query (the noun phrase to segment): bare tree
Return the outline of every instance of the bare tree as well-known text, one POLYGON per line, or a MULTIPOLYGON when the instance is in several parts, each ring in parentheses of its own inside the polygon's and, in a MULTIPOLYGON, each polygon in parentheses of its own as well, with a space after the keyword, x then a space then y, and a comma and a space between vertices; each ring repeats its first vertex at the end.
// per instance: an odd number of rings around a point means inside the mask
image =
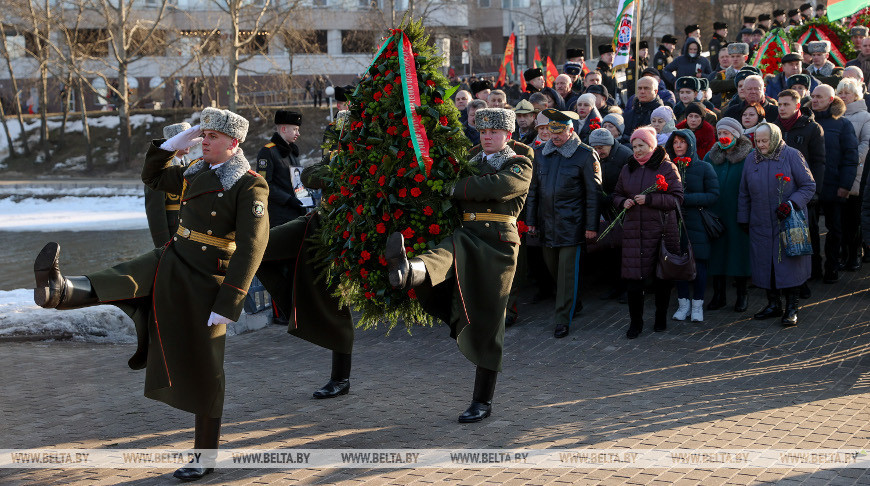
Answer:
MULTIPOLYGON (((2 46, 2 54, 6 64, 12 86, 14 103, 18 121, 20 128, 20 136, 23 149, 25 155, 30 155, 30 148, 27 140, 26 133, 22 112, 20 100, 20 90, 17 77, 12 62, 12 53, 9 48, 4 24, 0 21, 0 46, 2 46)), ((14 149, 10 143, 10 154, 14 149)))

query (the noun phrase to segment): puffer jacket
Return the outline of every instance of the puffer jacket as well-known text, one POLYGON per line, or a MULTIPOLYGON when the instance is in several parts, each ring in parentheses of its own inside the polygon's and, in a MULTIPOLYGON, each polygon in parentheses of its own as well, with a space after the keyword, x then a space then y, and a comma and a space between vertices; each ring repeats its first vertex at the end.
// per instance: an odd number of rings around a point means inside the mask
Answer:
POLYGON ((844 117, 846 110, 845 103, 836 96, 828 109, 821 111, 814 111, 815 119, 823 130, 826 158, 824 181, 820 197, 824 201, 836 201, 838 188, 852 189, 854 183, 858 165, 858 141, 852 124, 844 117))
POLYGON ((681 55, 668 64, 661 72, 661 77, 667 82, 669 86, 674 86, 677 79, 686 76, 694 77, 700 71, 705 77, 711 74, 712 70, 709 60, 701 55, 702 49, 700 42, 695 37, 689 37, 686 41, 682 48, 681 55), (693 57, 689 57, 688 48, 691 44, 697 45, 698 53, 693 57))
POLYGON ((664 148, 658 146, 649 161, 642 165, 632 156, 622 170, 614 192, 614 205, 621 209, 626 200, 640 194, 656 183, 656 175, 663 175, 668 185, 667 192, 655 191, 646 195, 646 204, 636 205, 627 210, 623 223, 622 256, 621 276, 626 279, 639 280, 653 276, 658 257, 660 241, 665 235, 665 244, 670 251, 679 252, 680 243, 676 216, 673 212, 683 199, 683 187, 676 168, 667 155, 664 148))
POLYGON ((849 120, 852 124, 858 139, 858 165, 855 180, 850 191, 850 195, 859 195, 864 166, 864 162, 868 153, 868 148, 870 148, 870 114, 864 99, 860 99, 847 105, 846 106, 845 118, 849 120))
POLYGON ((599 197, 601 192, 602 174, 597 153, 589 146, 581 143, 576 134, 572 135, 561 147, 557 147, 549 140, 544 146, 535 150, 536 165, 526 202, 526 225, 535 227, 540 235, 541 246, 556 247, 575 246, 585 243, 585 231, 597 231, 599 219, 599 197))

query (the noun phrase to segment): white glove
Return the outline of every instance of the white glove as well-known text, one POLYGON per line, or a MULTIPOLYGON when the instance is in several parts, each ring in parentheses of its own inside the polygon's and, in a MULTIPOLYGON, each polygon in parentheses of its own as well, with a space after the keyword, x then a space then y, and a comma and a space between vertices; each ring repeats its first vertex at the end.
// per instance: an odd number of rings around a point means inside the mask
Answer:
POLYGON ((202 142, 203 138, 200 136, 202 132, 200 125, 196 125, 172 137, 164 142, 160 147, 161 149, 173 152, 190 148, 202 142))
POLYGON ((225 325, 234 322, 230 319, 215 313, 211 312, 209 319, 207 324, 209 327, 215 325, 225 325))

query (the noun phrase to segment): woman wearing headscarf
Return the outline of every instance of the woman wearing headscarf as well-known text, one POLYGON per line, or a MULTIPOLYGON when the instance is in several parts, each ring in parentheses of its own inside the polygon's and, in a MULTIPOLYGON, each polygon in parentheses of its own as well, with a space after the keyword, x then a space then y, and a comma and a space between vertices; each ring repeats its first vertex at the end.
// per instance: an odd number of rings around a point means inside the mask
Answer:
POLYGON ((644 284, 652 280, 655 296, 655 315, 654 332, 666 331, 667 309, 670 298, 670 282, 658 280, 655 273, 661 239, 664 235, 667 249, 677 252, 680 244, 676 216, 673 212, 683 200, 683 188, 676 168, 669 158, 664 148, 658 145, 654 128, 640 126, 631 136, 633 155, 622 169, 613 194, 614 206, 627 209, 623 223, 622 258, 621 276, 626 280, 630 322, 626 335, 628 339, 638 338, 643 328, 643 306, 644 284), (667 189, 643 193, 656 184, 659 175, 667 182, 667 189))
POLYGON ((858 139, 858 167, 854 181, 842 211, 843 247, 845 255, 844 270, 857 271, 861 265, 861 259, 859 252, 861 245, 861 231, 860 227, 861 211, 861 190, 866 179, 863 168, 870 144, 870 114, 866 103, 863 97, 863 87, 855 78, 844 78, 837 87, 837 96, 841 98, 846 105, 845 118, 851 122, 858 139))
POLYGON ((713 296, 706 310, 716 310, 726 306, 726 277, 734 277, 737 296, 734 308, 736 312, 745 312, 747 308, 747 281, 752 272, 749 263, 749 237, 738 227, 736 217, 739 186, 746 158, 753 149, 753 143, 743 135, 743 126, 735 119, 726 116, 716 124, 718 140, 703 159, 711 164, 719 180, 720 195, 716 203, 708 209, 720 217, 725 228, 724 234, 719 238, 711 242, 711 251, 707 274, 712 277, 713 289, 713 296))
POLYGON ((670 133, 675 130, 675 118, 674 113, 671 107, 666 105, 655 109, 652 113, 650 124, 655 130, 657 134, 657 141, 658 145, 664 146, 668 140, 670 133))
POLYGON ((767 290, 768 305, 755 315, 755 319, 765 319, 782 315, 782 324, 786 326, 797 325, 798 289, 811 275, 811 255, 788 257, 781 248, 780 235, 781 221, 787 218, 792 211, 803 211, 815 192, 816 183, 802 155, 796 149, 789 147, 784 143, 778 126, 764 122, 756 130, 755 140, 757 148, 747 156, 739 189, 737 220, 743 232, 748 232, 750 243, 750 257, 752 280, 756 286, 767 290), (785 298, 785 312, 782 307, 781 291, 785 298))
POLYGON ((684 111, 685 119, 676 125, 676 129, 688 129, 692 131, 695 137, 698 156, 702 160, 716 142, 716 132, 715 127, 704 118, 706 109, 698 102, 689 103, 684 111))
POLYGON ((666 146, 667 153, 680 172, 684 191, 682 209, 686 230, 682 237, 684 242, 687 237, 692 246, 696 265, 696 278, 693 282, 681 281, 676 282, 678 301, 678 309, 673 316, 674 320, 683 321, 691 314, 691 322, 703 322, 703 308, 707 277, 707 262, 710 257, 710 241, 702 221, 700 210, 714 205, 719 196, 719 180, 713 168, 709 163, 699 159, 695 148, 696 142, 694 134, 689 129, 677 129, 671 135, 666 146), (692 286, 692 294, 690 298, 690 282, 692 286))
POLYGON ((602 119, 601 115, 596 106, 595 94, 585 93, 578 98, 575 106, 575 110, 579 117, 579 120, 573 120, 574 129, 583 143, 588 145, 590 133, 594 130, 601 127, 602 119))
POLYGON ((754 141, 754 134, 760 123, 765 121, 765 114, 764 107, 758 103, 751 103, 753 104, 748 104, 741 110, 740 117, 741 125, 743 128, 743 133, 750 141, 754 141))

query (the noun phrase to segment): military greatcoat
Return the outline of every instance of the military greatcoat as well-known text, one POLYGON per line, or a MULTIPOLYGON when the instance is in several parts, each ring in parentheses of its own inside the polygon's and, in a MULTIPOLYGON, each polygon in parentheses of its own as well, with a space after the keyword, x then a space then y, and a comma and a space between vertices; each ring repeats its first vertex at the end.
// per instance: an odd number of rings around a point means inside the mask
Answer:
MULTIPOLYGON (((153 242, 155 247, 162 247, 176 231, 178 226, 178 215, 180 208, 180 195, 161 191, 155 191, 146 186, 144 188, 146 216, 153 242)), ((185 156, 173 158, 172 164, 187 167, 189 159, 185 156)))
POLYGON ((186 168, 170 165, 175 153, 158 148, 163 141, 157 140, 149 147, 141 179, 152 189, 181 195, 180 226, 175 236, 164 246, 109 269, 87 275, 101 303, 114 304, 126 312, 136 323, 138 348, 128 365, 134 369, 146 369, 145 396, 189 412, 215 418, 222 416, 225 384, 223 365, 226 325, 207 326, 211 311, 235 321, 240 316, 247 291, 267 245, 268 233, 267 207, 268 187, 264 179, 251 170, 241 151, 214 170, 201 160, 186 168))

